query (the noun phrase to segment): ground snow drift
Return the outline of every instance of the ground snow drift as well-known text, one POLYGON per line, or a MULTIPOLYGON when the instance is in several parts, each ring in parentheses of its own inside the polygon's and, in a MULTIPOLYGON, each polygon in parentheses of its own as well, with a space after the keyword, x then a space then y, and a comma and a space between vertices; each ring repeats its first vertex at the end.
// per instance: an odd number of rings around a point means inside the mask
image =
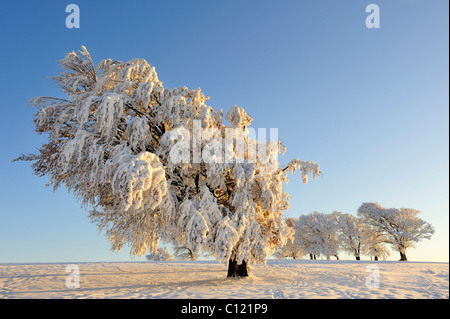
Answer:
POLYGON ((73 267, 67 267, 70 263, 28 264, 0 264, 0 299, 17 298, 290 298, 449 298, 449 263, 370 261, 269 260, 266 266, 255 266, 251 268, 251 276, 247 278, 226 278, 226 266, 212 261, 180 262, 114 262, 78 263, 73 267), (79 288, 73 288, 77 282, 79 278, 79 288), (76 276, 79 269, 79 277, 76 276))

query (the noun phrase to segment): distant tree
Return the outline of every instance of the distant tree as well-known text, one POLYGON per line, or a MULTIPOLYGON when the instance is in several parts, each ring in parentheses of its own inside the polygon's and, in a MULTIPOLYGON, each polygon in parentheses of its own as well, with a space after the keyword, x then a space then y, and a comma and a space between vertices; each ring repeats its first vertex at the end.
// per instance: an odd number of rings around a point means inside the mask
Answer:
POLYGON ((146 255, 147 260, 152 261, 172 261, 174 260, 173 256, 169 252, 167 247, 158 247, 158 249, 154 252, 148 255, 146 255))
MULTIPOLYGON (((284 246, 278 247, 273 255, 277 258, 284 258, 301 259, 305 253, 304 252, 305 247, 304 246, 299 238, 294 235, 294 239, 289 239, 284 246)), ((287 223, 289 227, 294 228, 294 223, 295 223, 299 220, 296 218, 288 218, 287 223)))
POLYGON ((385 236, 385 240, 392 245, 393 249, 399 252, 401 261, 407 261, 406 249, 415 247, 416 243, 424 239, 430 239, 434 232, 434 229, 432 225, 417 217, 420 211, 412 208, 385 208, 377 203, 363 203, 358 210, 358 216, 366 223, 374 228, 385 236))
POLYGON ((375 260, 382 259, 386 259, 389 253, 385 244, 386 237, 362 221, 359 217, 349 214, 337 212, 333 212, 331 215, 335 218, 339 236, 340 247, 345 251, 353 255, 357 260, 361 260, 361 255, 367 255, 374 258, 375 260))
POLYGON ((283 211, 289 207, 289 196, 282 188, 288 181, 288 173, 300 172, 303 182, 307 183, 309 174, 315 178, 320 175, 320 166, 312 162, 293 159, 284 167, 277 159, 277 154, 285 152, 281 142, 257 139, 250 132, 249 127, 253 119, 243 108, 235 105, 227 110, 224 122, 222 109, 216 111, 204 103, 209 99, 199 90, 185 87, 169 88, 163 86, 154 68, 143 59, 133 59, 127 62, 105 59, 95 66, 88 51, 83 47, 79 53, 70 52, 59 62, 65 71, 53 78, 67 96, 63 98, 44 96, 34 98, 30 101, 37 111, 34 121, 36 132, 47 135, 48 141, 34 154, 21 156, 17 160, 31 161, 34 174, 47 177, 55 190, 64 185, 86 207, 93 207, 89 214, 90 220, 106 233, 112 243, 112 250, 119 250, 128 243, 132 254, 140 256, 149 250, 155 252, 160 241, 175 241, 191 249, 193 253, 208 252, 219 261, 228 265, 228 276, 248 276, 248 263, 264 263, 278 245, 283 245, 293 234, 283 218, 283 211))
POLYGON ((385 235, 381 232, 374 228, 367 225, 366 226, 364 235, 365 235, 363 250, 363 254, 369 256, 375 260, 383 259, 384 261, 390 254, 390 253, 386 245, 387 240, 385 235))
POLYGON ((317 237, 313 234, 315 229, 313 224, 313 220, 310 215, 302 215, 298 218, 289 218, 289 221, 295 231, 294 236, 294 240, 295 246, 299 246, 303 253, 309 255, 311 260, 316 259, 320 254, 320 250, 317 244, 317 237))
POLYGON ((339 259, 338 253, 339 251, 339 241, 335 219, 329 214, 315 212, 307 215, 300 216, 297 220, 291 219, 293 223, 295 232, 294 237, 294 243, 296 243, 302 247, 304 252, 310 255, 310 259, 316 259, 317 256, 324 255, 328 259, 333 256, 339 259))
POLYGON ((363 224, 358 217, 352 215, 339 212, 333 212, 330 216, 335 220, 336 228, 337 226, 339 244, 342 249, 347 252, 353 255, 357 259, 355 260, 360 260, 364 245, 365 245, 366 234, 368 231, 368 227, 363 224))
POLYGON ((193 261, 198 259, 198 254, 194 254, 194 253, 192 250, 185 246, 181 245, 178 245, 174 246, 174 255, 175 259, 180 260, 189 260, 193 261))

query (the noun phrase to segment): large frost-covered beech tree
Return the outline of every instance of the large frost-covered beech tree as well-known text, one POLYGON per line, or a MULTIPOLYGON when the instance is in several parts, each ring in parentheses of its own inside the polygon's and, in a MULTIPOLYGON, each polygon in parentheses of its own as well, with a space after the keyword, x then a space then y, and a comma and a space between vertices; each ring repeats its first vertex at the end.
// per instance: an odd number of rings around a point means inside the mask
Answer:
POLYGON ((410 208, 385 208, 377 203, 363 203, 358 209, 358 214, 363 222, 373 227, 380 235, 384 235, 386 242, 392 245, 394 249, 400 253, 400 261, 407 261, 406 252, 407 248, 415 247, 415 243, 423 239, 430 239, 434 233, 434 229, 432 225, 417 217, 420 211, 410 208))
POLYGON ((206 252, 228 265, 228 276, 248 276, 248 263, 264 263, 277 246, 285 244, 292 234, 283 217, 283 210, 287 209, 289 196, 282 187, 288 180, 287 173, 299 170, 305 183, 310 173, 315 179, 320 173, 320 166, 310 161, 292 160, 284 167, 277 161, 277 154, 282 153, 284 148, 279 141, 260 143, 248 132, 252 119, 242 107, 232 106, 226 113, 227 125, 223 122, 221 109, 215 111, 205 103, 207 99, 200 89, 189 89, 185 87, 166 88, 158 78, 155 68, 141 58, 124 62, 107 59, 95 66, 85 47, 81 51, 68 53, 60 63, 65 72, 53 78, 66 94, 66 98, 42 96, 30 100, 37 111, 34 121, 37 133, 48 135, 48 142, 42 146, 37 154, 23 155, 17 159, 32 161, 33 172, 39 176, 48 176, 54 189, 63 185, 87 207, 93 207, 89 215, 91 220, 108 235, 114 250, 120 250, 125 244, 129 245, 131 254, 142 256, 146 251, 155 252, 160 241, 171 241, 187 247, 195 254, 206 252))

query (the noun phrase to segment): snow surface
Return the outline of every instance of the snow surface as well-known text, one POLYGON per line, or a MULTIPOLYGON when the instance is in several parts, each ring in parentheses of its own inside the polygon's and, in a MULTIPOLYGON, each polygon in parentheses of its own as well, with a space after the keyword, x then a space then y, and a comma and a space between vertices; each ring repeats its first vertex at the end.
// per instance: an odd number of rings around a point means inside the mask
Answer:
POLYGON ((393 298, 397 299, 410 298, 449 298, 449 263, 373 261, 280 260, 272 259, 264 266, 255 266, 251 268, 252 275, 247 278, 226 278, 226 267, 214 261, 176 262, 105 262, 77 263, 80 274, 80 288, 66 288, 66 277, 72 273, 65 268, 71 263, 0 264, 0 299, 17 298, 186 298, 290 298, 393 298), (374 272, 365 270, 369 265, 377 265, 379 269, 379 288, 366 288, 366 279, 374 272))

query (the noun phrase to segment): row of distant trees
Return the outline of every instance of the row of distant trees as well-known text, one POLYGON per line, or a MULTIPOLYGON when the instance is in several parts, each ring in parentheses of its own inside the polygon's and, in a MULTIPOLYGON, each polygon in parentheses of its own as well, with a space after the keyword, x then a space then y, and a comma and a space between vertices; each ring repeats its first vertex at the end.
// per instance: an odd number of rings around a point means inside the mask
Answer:
POLYGON ((377 203, 363 203, 359 208, 356 216, 347 213, 335 212, 328 214, 315 212, 295 218, 290 218, 286 221, 295 231, 293 240, 288 240, 286 245, 277 249, 275 256, 279 258, 290 257, 297 260, 308 254, 311 259, 315 259, 319 256, 324 256, 328 259, 333 256, 339 259, 339 252, 345 252, 353 256, 359 261, 362 255, 369 256, 375 260, 386 259, 390 254, 387 244, 400 253, 400 260, 407 261, 406 249, 415 247, 415 243, 423 239, 430 239, 434 231, 432 225, 417 217, 420 211, 410 208, 385 208, 377 203))
MULTIPOLYGON (((315 212, 295 218, 288 218, 287 223, 295 232, 293 240, 288 240, 286 245, 278 248, 273 255, 278 258, 287 258, 300 259, 307 255, 311 259, 316 259, 321 256, 325 256, 328 260, 332 256, 339 260, 339 253, 344 252, 354 256, 356 260, 360 260, 363 254, 375 260, 386 259, 390 254, 388 245, 400 253, 400 260, 407 261, 406 248, 414 248, 416 243, 423 239, 430 239, 434 231, 432 225, 419 218, 420 211, 410 208, 385 208, 377 203, 363 203, 357 211, 357 216, 348 213, 336 212, 328 214, 315 212)), ((182 244, 173 247, 173 255, 165 248, 160 247, 156 252, 146 256, 148 260, 160 261, 165 260, 197 260, 200 256, 182 244)))

